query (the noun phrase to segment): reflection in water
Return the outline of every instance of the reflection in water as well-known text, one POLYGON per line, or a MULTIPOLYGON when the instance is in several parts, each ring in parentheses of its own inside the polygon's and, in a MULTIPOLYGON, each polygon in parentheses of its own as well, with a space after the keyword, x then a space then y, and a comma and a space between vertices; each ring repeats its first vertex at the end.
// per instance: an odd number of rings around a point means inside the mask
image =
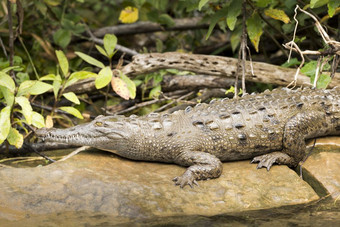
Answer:
POLYGON ((197 216, 160 217, 147 219, 129 220, 129 218, 120 218, 106 215, 77 211, 79 212, 67 212, 52 214, 34 216, 30 216, 18 221, 5 221, 0 219, 0 225, 2 226, 265 226, 340 226, 340 201, 336 202, 328 198, 324 199, 314 203, 306 205, 284 207, 271 209, 252 211, 237 213, 231 213, 211 217, 197 216))

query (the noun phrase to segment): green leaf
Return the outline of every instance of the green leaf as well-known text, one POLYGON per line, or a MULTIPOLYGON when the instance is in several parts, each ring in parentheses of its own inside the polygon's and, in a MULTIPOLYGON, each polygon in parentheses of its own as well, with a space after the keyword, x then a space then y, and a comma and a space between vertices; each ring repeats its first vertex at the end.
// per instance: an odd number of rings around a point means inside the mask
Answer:
POLYGON ((67 106, 63 106, 58 108, 60 109, 70 114, 71 114, 76 117, 80 119, 83 119, 83 116, 82 115, 76 108, 67 106))
POLYGON ((136 87, 137 87, 143 83, 143 81, 142 80, 134 79, 133 81, 136 87))
POLYGON ((97 89, 100 89, 104 87, 108 84, 109 84, 111 80, 113 75, 111 70, 110 67, 105 67, 99 72, 97 77, 95 81, 95 85, 97 89))
POLYGON ((62 80, 60 76, 61 75, 56 75, 56 77, 54 81, 53 82, 53 90, 56 101, 57 100, 58 94, 61 87, 62 80))
POLYGON ((317 65, 317 61, 310 61, 301 68, 300 72, 310 77, 316 76, 315 75, 317 65))
POLYGON ((86 54, 79 52, 75 52, 76 56, 77 55, 81 58, 86 62, 92 65, 96 66, 100 68, 105 68, 105 65, 101 62, 94 58, 86 54))
POLYGON ((7 73, 12 70, 16 71, 18 71, 14 69, 23 69, 19 66, 10 66, 12 67, 7 67, 1 70, 2 72, 7 73))
POLYGON ((7 106, 1 110, 0 115, 0 144, 2 144, 7 137, 10 131, 11 126, 10 119, 11 107, 9 106, 7 106))
POLYGON ((212 32, 215 26, 220 19, 227 16, 228 11, 228 7, 225 7, 215 13, 211 18, 210 23, 206 37, 206 41, 208 39, 212 32))
POLYGON ((10 92, 14 93, 15 89, 15 83, 13 79, 7 74, 1 71, 0 72, 0 86, 3 86, 9 89, 10 92))
POLYGON ((230 93, 235 94, 235 88, 236 87, 232 86, 225 92, 225 96, 226 95, 230 93))
POLYGON ((15 102, 21 106, 23 112, 22 112, 25 118, 27 123, 30 124, 31 124, 32 120, 32 113, 33 111, 29 101, 28 98, 27 98, 23 96, 18 96, 20 97, 15 97, 15 102))
POLYGON ((32 80, 28 80, 28 81, 23 82, 19 87, 17 96, 28 95, 37 95, 42 94, 53 88, 52 85, 49 84, 41 81, 32 80))
POLYGON ((14 93, 11 92, 8 88, 1 86, 0 85, 0 90, 2 94, 5 99, 6 102, 8 106, 12 106, 14 102, 14 93))
POLYGON ((79 105, 80 103, 79 99, 78 98, 75 94, 74 92, 66 92, 68 93, 64 93, 63 96, 70 101, 74 103, 79 105))
POLYGON ((267 5, 273 1, 271 0, 255 0, 257 8, 258 7, 259 7, 263 8, 269 6, 267 5))
POLYGON ((19 131, 14 128, 11 127, 8 135, 7 139, 10 145, 14 145, 17 148, 21 148, 23 144, 23 135, 19 133, 19 131))
POLYGON ((165 24, 166 26, 170 27, 175 25, 175 23, 173 19, 170 15, 166 14, 161 14, 158 18, 158 22, 161 24, 165 24))
POLYGON ((317 86, 315 87, 322 89, 326 89, 328 85, 331 81, 332 80, 330 76, 325 74, 321 74, 317 82, 317 86))
POLYGON ((109 57, 109 59, 110 57, 111 59, 114 54, 114 50, 116 46, 117 42, 117 37, 113 34, 105 34, 103 41, 104 42, 104 46, 105 50, 109 57))
POLYGON ((201 11, 202 7, 207 3, 208 3, 209 0, 200 0, 200 1, 198 5, 198 10, 201 11))
POLYGON ((73 78, 80 80, 89 78, 93 78, 97 76, 97 74, 92 72, 86 71, 77 71, 79 72, 75 72, 70 75, 70 79, 73 78))
POLYGON ((109 57, 105 50, 100 46, 99 45, 95 45, 96 49, 103 55, 107 57, 109 57))
POLYGON ((44 117, 40 114, 34 111, 32 113, 32 125, 38 128, 46 127, 45 126, 45 124, 44 117))
POLYGON ((53 34, 53 39, 56 44, 63 48, 67 47, 71 40, 72 34, 70 30, 60 29, 53 34))
POLYGON ((260 38, 263 32, 262 27, 261 19, 258 13, 254 13, 246 22, 248 35, 249 35, 249 39, 250 39, 257 52, 259 51, 258 46, 259 46, 260 38))
POLYGON ((25 81, 30 79, 29 76, 29 74, 28 73, 18 72, 16 75, 16 76, 15 80, 17 84, 20 84, 25 81))
POLYGON ((291 58, 289 62, 288 61, 281 65, 283 67, 287 68, 301 64, 300 63, 300 61, 296 58, 291 58))
POLYGON ((45 3, 51 6, 56 6, 62 3, 62 0, 44 0, 45 3))
POLYGON ((22 95, 27 94, 27 90, 34 85, 36 81, 34 80, 26 80, 28 81, 23 81, 25 82, 21 83, 18 89, 17 96, 21 96, 22 95))
POLYGON ((329 0, 311 0, 310 3, 310 7, 313 8, 317 8, 327 4, 329 0))
MULTIPOLYGON (((235 87, 234 86, 230 86, 230 88, 225 92, 225 96, 226 95, 230 93, 235 94, 235 87)), ((238 95, 241 95, 243 92, 244 91, 240 88, 238 95)))
POLYGON ((141 6, 147 1, 145 0, 136 0, 132 1, 134 2, 136 7, 139 8, 143 7, 141 6))
POLYGON ((163 44, 162 40, 157 38, 156 41, 156 51, 159 53, 163 52, 163 47, 164 49, 163 44))
POLYGON ((333 17, 336 10, 340 5, 340 1, 338 0, 329 0, 328 5, 328 13, 329 17, 333 17))
POLYGON ((69 76, 68 75, 69 69, 69 64, 67 59, 64 53, 60 50, 56 50, 56 55, 58 59, 59 65, 65 77, 69 76))
POLYGON ((238 26, 234 31, 233 30, 230 38, 230 41, 232 49, 232 50, 235 54, 235 52, 240 43, 242 31, 241 26, 238 26))
POLYGON ((130 98, 133 99, 136 97, 136 86, 135 84, 131 79, 121 72, 120 73, 120 78, 125 82, 130 93, 130 98))
POLYGON ((98 77, 97 76, 97 74, 92 72, 84 71, 80 71, 72 73, 68 79, 67 80, 64 86, 65 86, 65 88, 71 85, 79 80, 90 78, 98 77))
POLYGON ((240 15, 242 6, 242 1, 240 0, 233 0, 230 5, 229 8, 227 18, 227 24, 229 28, 229 29, 233 31, 235 27, 237 21, 237 17, 240 15))
POLYGON ((283 10, 270 8, 264 11, 265 15, 272 18, 276 20, 280 20, 285 23, 286 23, 286 24, 290 22, 290 19, 283 10))
POLYGON ((54 81, 56 77, 55 74, 49 74, 47 75, 46 75, 40 78, 39 80, 42 81, 46 81, 44 80, 50 81, 54 81))
POLYGON ((73 84, 79 80, 75 78, 68 78, 64 86, 65 88, 73 84))
POLYGON ((158 98, 159 94, 160 96, 161 89, 161 85, 158 85, 153 88, 151 90, 149 94, 149 98, 158 98))

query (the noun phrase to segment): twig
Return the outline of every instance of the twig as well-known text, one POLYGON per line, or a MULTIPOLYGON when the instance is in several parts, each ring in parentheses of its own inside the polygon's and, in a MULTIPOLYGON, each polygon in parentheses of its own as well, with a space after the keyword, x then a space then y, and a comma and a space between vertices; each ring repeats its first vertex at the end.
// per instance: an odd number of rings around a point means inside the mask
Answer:
POLYGON ((319 57, 317 62, 317 66, 316 68, 314 80, 313 84, 313 88, 316 88, 318 78, 319 74, 321 61, 321 57, 319 57))
MULTIPOLYGON (((332 64, 332 68, 330 77, 333 79, 336 72, 336 70, 339 64, 340 60, 340 55, 336 55, 333 59, 332 64)), ((340 22, 340 19, 339 20, 340 22)))
POLYGON ((141 33, 147 33, 161 31, 166 31, 183 30, 187 31, 187 30, 207 28, 210 26, 206 23, 202 23, 202 17, 197 16, 192 18, 188 18, 174 19, 174 26, 168 27, 163 26, 158 23, 142 21, 131 24, 124 24, 108 27, 99 28, 99 29, 93 32, 96 37, 102 37, 106 34, 115 34, 116 36, 127 35, 131 35, 141 33))
MULTIPOLYGON (((10 0, 7 0, 8 18, 9 37, 9 65, 12 66, 13 66, 14 62, 13 63, 14 55, 14 35, 13 26, 12 13, 12 9, 11 4, 12 4, 10 0)), ((12 70, 10 70, 10 73, 14 80, 14 71, 12 70)))
MULTIPOLYGON (((242 15, 243 13, 242 22, 242 30, 241 45, 240 45, 242 57, 242 85, 243 95, 246 94, 245 78, 246 64, 246 54, 247 40, 246 21, 246 0, 243 0, 242 7, 242 15)), ((235 91, 235 95, 237 95, 238 91, 235 91)))
POLYGON ((24 146, 28 149, 29 149, 36 153, 47 160, 53 163, 56 162, 56 161, 41 153, 36 150, 35 148, 24 142, 24 146))
POLYGON ((246 47, 248 52, 249 58, 250 67, 251 71, 251 75, 254 76, 255 74, 254 75, 253 64, 251 55, 250 48, 249 49, 248 44, 246 47))
MULTIPOLYGON (((123 114, 134 110, 142 107, 157 103, 162 102, 167 100, 164 98, 162 99, 152 100, 141 103, 135 104, 135 105, 123 110, 119 111, 116 113, 114 114, 123 114)), ((109 114, 113 114, 111 113, 106 113, 109 114)))
POLYGON ((235 92, 234 94, 234 98, 237 98, 238 96, 238 83, 239 73, 241 65, 241 59, 242 49, 241 47, 242 43, 242 39, 241 42, 240 47, 238 53, 238 58, 236 66, 235 79, 234 88, 235 92))
MULTIPOLYGON (((329 55, 333 54, 335 59, 340 53, 340 42, 331 39, 329 36, 325 31, 316 17, 310 13, 302 9, 297 5, 296 4, 295 10, 294 19, 296 23, 294 30, 293 37, 292 41, 289 42, 283 45, 285 48, 290 49, 288 60, 289 63, 291 56, 293 50, 299 53, 302 59, 302 61, 299 67, 298 68, 293 81, 288 85, 289 87, 292 83, 296 84, 298 74, 304 63, 305 62, 304 55, 310 54, 317 55, 329 55), (318 51, 312 51, 308 50, 304 51, 301 51, 297 44, 294 42, 295 38, 298 24, 298 20, 296 18, 298 9, 312 18, 315 22, 315 24, 324 42, 328 45, 332 47, 332 51, 326 51, 322 52, 318 51)), ((325 64, 325 60, 322 65, 321 70, 320 69, 321 58, 319 58, 317 67, 313 86, 316 87, 317 80, 318 78, 319 72, 322 72, 323 67, 325 64)), ((334 70, 334 68, 332 68, 332 73, 334 70)), ((331 74, 332 78, 333 74, 331 74)))
POLYGON ((166 113, 172 113, 176 111, 185 109, 187 106, 191 106, 196 104, 198 103, 202 103, 208 100, 208 99, 220 97, 225 97, 225 95, 226 89, 220 88, 215 88, 211 89, 206 89, 200 90, 201 95, 199 96, 197 96, 189 101, 186 101, 186 103, 178 105, 175 106, 164 111, 166 113))
POLYGON ((287 61, 289 62, 291 57, 293 45, 293 42, 295 42, 296 33, 299 21, 298 23, 298 21, 296 17, 297 15, 297 11, 298 5, 297 5, 294 10, 295 13, 293 19, 294 17, 294 19, 296 23, 293 34, 293 37, 291 42, 289 54, 288 59, 287 61))
POLYGON ((39 79, 40 78, 38 73, 37 72, 36 68, 30 55, 20 35, 19 34, 18 38, 22 46, 23 47, 26 54, 32 67, 36 77, 36 79, 39 79))
POLYGON ((4 54, 7 59, 9 60, 8 57, 7 52, 1 37, 0 38, 0 44, 2 48, 4 54))
POLYGON ((90 146, 84 146, 80 147, 75 150, 69 154, 63 157, 62 159, 58 160, 58 162, 64 161, 68 159, 81 152, 82 151, 83 151, 87 150, 91 148, 90 146))
MULTIPOLYGON (((118 50, 131 56, 136 55, 139 53, 131 49, 125 47, 118 44, 117 43, 115 48, 118 50)), ((103 40, 98 38, 95 36, 93 34, 90 29, 86 26, 85 25, 86 30, 90 37, 90 41, 91 40, 96 43, 103 45, 103 40)))
POLYGON ((181 100, 186 98, 194 94, 194 91, 192 91, 182 96, 175 100, 174 100, 167 104, 162 106, 162 107, 159 108, 152 112, 160 112, 164 110, 175 103, 179 103, 181 100))

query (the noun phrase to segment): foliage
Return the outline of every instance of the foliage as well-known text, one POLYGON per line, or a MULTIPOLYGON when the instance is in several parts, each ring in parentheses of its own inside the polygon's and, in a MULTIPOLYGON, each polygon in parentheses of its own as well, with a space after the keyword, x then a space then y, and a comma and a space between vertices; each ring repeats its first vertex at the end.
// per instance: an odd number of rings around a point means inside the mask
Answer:
MULTIPOLYGON (((176 51, 195 52, 199 47, 219 44, 222 31, 231 35, 228 44, 214 52, 236 56, 242 35, 243 15, 249 41, 258 55, 275 39, 280 42, 292 36, 294 25, 293 17, 296 0, 228 0, 121 0, 117 1, 75 0, 38 0, 30 1, 24 0, 10 1, 13 12, 12 17, 15 36, 13 65, 8 59, 9 45, 9 30, 7 20, 8 12, 6 0, 0 0, 0 16, 4 18, 0 26, 1 39, 0 66, 0 144, 5 141, 20 148, 29 130, 26 125, 37 127, 53 127, 53 119, 61 117, 57 110, 66 112, 78 118, 83 118, 80 106, 85 105, 75 93, 65 90, 80 80, 94 78, 96 88, 101 89, 110 86, 122 99, 134 99, 137 95, 136 86, 141 86, 142 100, 146 99, 157 98, 162 91, 161 84, 164 75, 170 73, 179 73, 178 71, 166 70, 139 76, 131 80, 119 70, 119 57, 116 49, 117 43, 136 49, 141 52, 164 51, 176 51), (139 37, 117 39, 114 34, 107 34, 103 37, 103 46, 92 45, 88 31, 115 25, 147 21, 161 24, 164 29, 174 26, 177 18, 192 18, 200 16, 202 24, 209 24, 207 29, 194 30, 148 35, 145 42, 140 42, 139 37), (52 111, 44 118, 39 109, 32 107, 32 100, 41 100, 52 103, 52 111), (65 99, 71 103, 59 105, 65 99)), ((319 16, 330 32, 337 32, 327 22, 333 20, 340 11, 340 2, 336 0, 304 0, 299 2, 304 8, 319 16)), ((296 35, 295 42, 316 49, 326 49, 319 42, 305 42, 312 37, 314 41, 318 35, 313 29, 306 27, 310 36, 306 37, 306 30, 296 35)), ((316 61, 311 61, 302 68, 301 72, 310 76, 313 83, 317 67, 316 61)), ((316 87, 326 87, 330 81, 329 75, 321 74, 316 87)), ((311 19, 303 14, 297 14, 300 27, 311 23, 311 19)), ((289 63, 285 63, 285 67, 294 67, 301 63, 294 57, 289 63)))
MULTIPOLYGON (((22 69, 17 66, 4 68, 0 73, 0 100, 5 106, 0 113, 0 145, 7 139, 8 143, 19 148, 23 143, 23 135, 15 127, 20 127, 25 130, 23 123, 40 128, 45 126, 44 117, 40 114, 34 111, 30 103, 30 97, 33 95, 40 95, 50 90, 53 90, 55 102, 54 109, 58 109, 73 115, 78 118, 83 119, 82 114, 75 108, 71 106, 56 106, 56 103, 63 97, 75 104, 79 105, 80 101, 74 92, 64 92, 66 88, 80 80, 94 77, 97 89, 104 87, 112 81, 112 85, 115 91, 122 97, 126 99, 134 98, 136 94, 136 88, 134 83, 126 76, 118 70, 120 77, 112 77, 112 71, 110 66, 106 66, 101 62, 84 53, 76 52, 77 55, 90 64, 102 68, 98 74, 88 71, 78 71, 71 73, 69 67, 69 62, 62 50, 56 50, 55 53, 58 60, 58 69, 56 74, 51 73, 42 77, 38 80, 31 80, 28 78, 19 82, 18 86, 8 73, 11 70, 15 69, 18 71, 22 69), (17 115, 23 115, 23 119, 17 117, 17 115), (128 88, 122 92, 122 87, 128 88), (50 80, 51 84, 44 82, 50 80), (19 106, 21 109, 16 108, 19 106)), ((98 49, 101 49, 101 53, 107 57, 110 61, 115 52, 115 46, 117 42, 117 38, 113 35, 106 35, 104 38, 104 48, 97 46, 98 49)), ((46 123, 49 127, 53 127, 53 115, 56 111, 52 110, 50 115, 46 116, 46 123)))

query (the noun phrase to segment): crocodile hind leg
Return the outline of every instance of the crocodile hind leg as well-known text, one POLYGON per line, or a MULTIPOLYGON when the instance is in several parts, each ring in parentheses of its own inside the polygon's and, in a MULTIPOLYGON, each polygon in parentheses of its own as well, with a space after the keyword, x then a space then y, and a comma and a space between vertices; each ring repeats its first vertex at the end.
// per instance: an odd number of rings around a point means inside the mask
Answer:
POLYGON ((320 135, 326 134, 328 130, 332 130, 334 126, 326 116, 325 112, 317 111, 312 111, 306 112, 299 113, 292 117, 286 124, 284 129, 283 144, 283 150, 279 152, 274 152, 255 157, 250 163, 259 162, 257 168, 265 167, 268 171, 274 163, 279 164, 284 164, 290 167, 296 167, 306 154, 306 146, 305 139, 314 137, 320 135))
POLYGON ((193 188, 193 184, 198 185, 196 180, 205 180, 211 178, 216 178, 220 176, 222 172, 222 164, 220 160, 215 156, 211 154, 205 152, 191 151, 182 151, 176 158, 174 162, 182 166, 189 166, 182 176, 175 177, 173 180, 175 183, 175 185, 179 185, 182 188, 187 185, 193 188))

